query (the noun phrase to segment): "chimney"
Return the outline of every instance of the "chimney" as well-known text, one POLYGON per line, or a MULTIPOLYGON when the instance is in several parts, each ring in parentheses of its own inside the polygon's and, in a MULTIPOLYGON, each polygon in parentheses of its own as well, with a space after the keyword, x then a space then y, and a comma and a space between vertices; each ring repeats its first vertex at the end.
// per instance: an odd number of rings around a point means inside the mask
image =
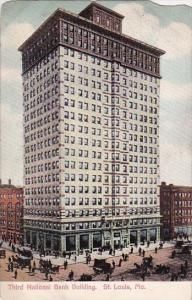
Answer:
POLYGON ((11 185, 11 179, 8 179, 8 184, 11 185))

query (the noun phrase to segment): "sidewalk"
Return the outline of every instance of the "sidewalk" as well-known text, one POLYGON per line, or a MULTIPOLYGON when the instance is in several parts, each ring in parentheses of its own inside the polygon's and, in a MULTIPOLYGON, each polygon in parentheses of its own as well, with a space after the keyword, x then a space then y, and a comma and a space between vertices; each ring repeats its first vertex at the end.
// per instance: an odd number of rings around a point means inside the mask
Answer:
MULTIPOLYGON (((65 260, 67 260, 69 266, 70 265, 80 263, 86 263, 86 255, 84 252, 84 254, 77 256, 76 254, 76 262, 75 259, 75 255, 71 255, 70 259, 66 257, 66 258, 61 257, 55 258, 55 256, 51 255, 40 257, 44 260, 51 260, 52 265, 56 265, 63 266, 65 260)), ((123 248, 123 250, 116 250, 115 252, 115 256, 113 255, 109 255, 109 251, 103 251, 102 254, 97 251, 90 253, 91 257, 91 261, 94 261, 94 259, 99 259, 103 258, 104 259, 123 256, 122 255, 122 253, 127 254, 131 253, 130 252, 131 246, 130 246, 126 248, 123 248)), ((133 254, 137 254, 138 252, 139 247, 146 252, 148 251, 155 250, 156 247, 159 248, 159 242, 155 243, 151 243, 149 247, 147 247, 147 244, 143 245, 138 245, 137 247, 133 246, 133 254)), ((168 248, 173 247, 174 243, 172 242, 166 242, 163 244, 163 248, 168 248)), ((7 242, 3 242, 3 243, 2 247, 8 250, 12 251, 7 242)), ((33 258, 39 260, 40 258, 39 253, 37 252, 33 252, 33 258)))
MULTIPOLYGON (((70 265, 80 263, 86 263, 86 257, 85 252, 84 254, 77 256, 76 254, 76 262, 75 259, 75 255, 71 255, 71 259, 67 258, 60 257, 56 258, 53 256, 47 256, 41 258, 48 261, 50 259, 53 265, 56 265, 63 266, 65 260, 67 260, 69 266, 70 265)), ((91 257, 91 261, 94 261, 94 259, 101 259, 101 258, 105 259, 109 258, 118 257, 122 256, 122 253, 127 254, 129 254, 131 246, 125 248, 121 251, 122 250, 116 250, 115 252, 115 256, 111 255, 109 255, 109 251, 105 251, 101 254, 97 251, 90 253, 91 257)), ((156 247, 159 248, 159 242, 151 244, 150 245, 148 248, 147 245, 138 245, 138 247, 133 247, 133 254, 137 254, 138 252, 139 247, 141 247, 142 250, 148 251, 155 250, 156 247)), ((168 248, 173 247, 173 243, 169 242, 165 242, 163 245, 163 248, 168 248)), ((34 253, 33 256, 34 258, 39 260, 40 258, 39 253, 34 253)))

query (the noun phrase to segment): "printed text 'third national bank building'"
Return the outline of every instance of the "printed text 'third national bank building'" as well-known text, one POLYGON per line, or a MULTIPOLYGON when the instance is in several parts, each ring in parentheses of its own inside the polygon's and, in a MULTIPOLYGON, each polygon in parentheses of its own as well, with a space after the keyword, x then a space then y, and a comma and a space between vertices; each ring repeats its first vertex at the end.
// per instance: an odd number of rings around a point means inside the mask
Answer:
POLYGON ((25 244, 32 244, 37 249, 75 252, 84 249, 96 249, 102 246, 115 248, 150 240, 158 240, 160 236, 159 178, 159 102, 160 76, 160 57, 164 51, 122 34, 122 22, 123 16, 97 3, 92 3, 77 15, 58 8, 19 48, 22 53, 23 74, 24 116, 24 195, 25 199, 24 224, 25 244))

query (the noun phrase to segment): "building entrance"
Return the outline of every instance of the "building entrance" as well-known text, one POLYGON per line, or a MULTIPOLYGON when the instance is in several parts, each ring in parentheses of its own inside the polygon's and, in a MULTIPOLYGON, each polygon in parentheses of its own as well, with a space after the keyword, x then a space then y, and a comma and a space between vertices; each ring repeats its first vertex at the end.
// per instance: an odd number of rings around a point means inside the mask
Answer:
POLYGON ((120 248, 121 242, 121 237, 119 232, 115 232, 114 235, 113 239, 114 241, 114 249, 116 249, 120 248))
POLYGON ((76 249, 76 240, 75 236, 66 236, 66 251, 70 251, 68 252, 72 251, 75 251, 76 249))
POLYGON ((81 250, 85 249, 89 249, 89 235, 87 234, 85 235, 80 235, 80 248, 81 250))
POLYGON ((146 229, 142 229, 141 231, 140 229, 140 242, 143 243, 147 241, 147 230, 146 229))
POLYGON ((130 244, 134 244, 137 243, 137 231, 135 230, 131 230, 130 233, 130 244))

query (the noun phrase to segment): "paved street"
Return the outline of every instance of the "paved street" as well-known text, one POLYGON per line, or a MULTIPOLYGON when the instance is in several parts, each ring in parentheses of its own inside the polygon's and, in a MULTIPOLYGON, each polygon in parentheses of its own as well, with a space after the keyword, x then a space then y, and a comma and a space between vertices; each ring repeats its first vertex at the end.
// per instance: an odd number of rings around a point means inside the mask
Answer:
MULTIPOLYGON (((74 274, 74 280, 78 280, 83 273, 92 275, 92 280, 101 281, 106 279, 106 274, 94 274, 93 265, 94 259, 99 257, 106 258, 106 261, 112 263, 113 259, 116 265, 114 270, 109 279, 111 281, 119 281, 123 279, 128 281, 135 280, 142 280, 140 275, 130 273, 131 270, 135 269, 134 263, 141 264, 143 258, 138 255, 138 248, 134 248, 134 253, 129 255, 128 261, 123 261, 120 268, 118 265, 121 257, 122 259, 122 251, 116 251, 115 256, 109 256, 107 251, 102 254, 95 253, 91 254, 92 259, 90 264, 86 264, 86 260, 85 255, 81 255, 77 258, 77 262, 75 263, 73 255, 70 260, 68 258, 68 266, 66 270, 63 268, 64 258, 57 258, 57 259, 52 256, 45 258, 50 259, 53 265, 59 265, 60 267, 59 273, 51 274, 54 281, 63 280, 63 281, 68 280, 69 271, 73 270, 74 274)), ((188 255, 184 255, 178 254, 175 259, 171 259, 171 254, 173 250, 173 246, 169 243, 164 245, 163 249, 159 250, 157 254, 155 253, 154 249, 156 245, 152 244, 149 249, 145 246, 140 247, 146 251, 145 257, 148 257, 150 255, 153 257, 154 267, 159 264, 165 264, 170 266, 170 273, 162 275, 158 274, 154 274, 154 271, 152 270, 150 275, 145 278, 146 281, 170 281, 171 273, 180 271, 180 267, 186 258, 188 261, 188 269, 187 278, 182 280, 191 280, 192 278, 192 256, 188 255)), ((34 260, 36 263, 37 268, 34 274, 29 273, 28 268, 21 269, 17 269, 18 274, 16 280, 14 278, 14 272, 8 272, 8 257, 14 254, 10 250, 6 250, 6 259, 0 258, 0 280, 2 281, 46 281, 45 274, 40 272, 38 268, 39 264, 39 255, 37 254, 34 255, 34 260)), ((124 254, 129 253, 131 249, 126 249, 122 250, 124 254)), ((181 280, 181 278, 177 279, 181 280)))

